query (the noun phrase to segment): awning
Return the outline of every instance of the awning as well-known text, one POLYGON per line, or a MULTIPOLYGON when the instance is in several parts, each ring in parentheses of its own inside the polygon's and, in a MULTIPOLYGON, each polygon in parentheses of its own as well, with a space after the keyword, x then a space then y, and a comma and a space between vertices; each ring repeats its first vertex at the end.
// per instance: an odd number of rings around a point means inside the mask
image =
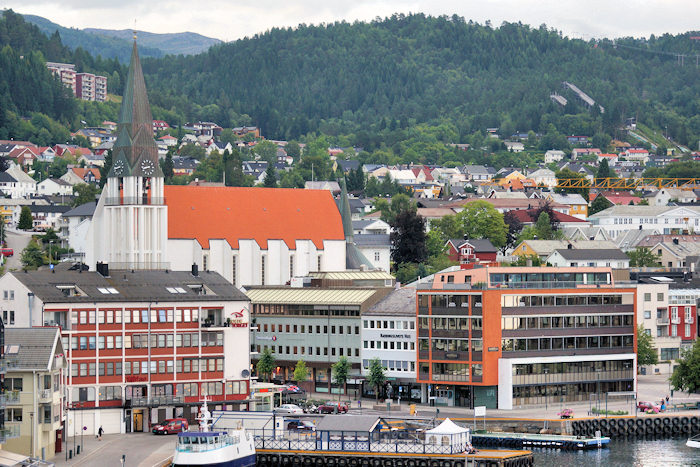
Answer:
POLYGON ((0 450, 0 467, 14 467, 18 465, 21 465, 29 459, 29 457, 24 455, 19 454, 3 450, 0 450))

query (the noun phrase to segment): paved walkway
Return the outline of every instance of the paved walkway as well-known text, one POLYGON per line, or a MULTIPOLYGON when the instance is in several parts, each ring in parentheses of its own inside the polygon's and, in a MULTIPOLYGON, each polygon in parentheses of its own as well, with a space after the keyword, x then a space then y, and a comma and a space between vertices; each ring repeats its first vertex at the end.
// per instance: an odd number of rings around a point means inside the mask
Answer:
MULTIPOLYGON (((122 455, 126 455, 124 466, 133 467, 161 467, 169 460, 173 453, 177 436, 159 436, 148 433, 130 433, 127 434, 104 435, 102 441, 98 441, 94 436, 84 436, 84 445, 79 456, 74 454, 73 459, 66 460, 66 452, 59 453, 50 461, 55 462, 56 466, 113 467, 122 467, 121 461, 122 455)), ((66 449, 73 449, 73 437, 68 437, 66 449)), ((81 441, 80 437, 76 437, 76 447, 81 441)))

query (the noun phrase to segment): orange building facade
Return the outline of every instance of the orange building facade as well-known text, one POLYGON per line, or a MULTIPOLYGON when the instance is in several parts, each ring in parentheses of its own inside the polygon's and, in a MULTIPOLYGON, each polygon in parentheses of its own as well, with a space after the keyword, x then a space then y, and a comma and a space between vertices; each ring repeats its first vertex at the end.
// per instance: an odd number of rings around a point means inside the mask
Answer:
POLYGON ((509 409, 519 406, 589 400, 592 395, 636 390, 636 347, 635 288, 630 285, 613 283, 611 268, 517 268, 488 267, 471 270, 455 270, 437 274, 432 285, 417 290, 417 378, 422 387, 424 401, 439 405, 509 409))

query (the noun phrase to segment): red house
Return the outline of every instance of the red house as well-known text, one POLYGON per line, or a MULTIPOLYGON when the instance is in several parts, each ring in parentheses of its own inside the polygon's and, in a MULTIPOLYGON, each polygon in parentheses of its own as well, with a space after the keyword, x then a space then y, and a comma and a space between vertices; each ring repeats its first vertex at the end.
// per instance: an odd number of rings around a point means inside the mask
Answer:
POLYGON ((497 250, 488 239, 451 239, 447 241, 448 252, 448 256, 451 260, 459 263, 462 269, 469 269, 477 265, 496 265, 497 250))

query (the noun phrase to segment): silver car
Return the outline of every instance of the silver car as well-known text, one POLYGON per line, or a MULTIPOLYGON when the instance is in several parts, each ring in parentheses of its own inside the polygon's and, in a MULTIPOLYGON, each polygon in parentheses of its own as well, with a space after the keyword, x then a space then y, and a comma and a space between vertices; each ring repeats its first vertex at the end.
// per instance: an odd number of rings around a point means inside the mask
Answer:
POLYGON ((302 414, 304 410, 300 407, 294 404, 284 404, 279 407, 278 407, 273 410, 277 413, 298 414, 302 414))

